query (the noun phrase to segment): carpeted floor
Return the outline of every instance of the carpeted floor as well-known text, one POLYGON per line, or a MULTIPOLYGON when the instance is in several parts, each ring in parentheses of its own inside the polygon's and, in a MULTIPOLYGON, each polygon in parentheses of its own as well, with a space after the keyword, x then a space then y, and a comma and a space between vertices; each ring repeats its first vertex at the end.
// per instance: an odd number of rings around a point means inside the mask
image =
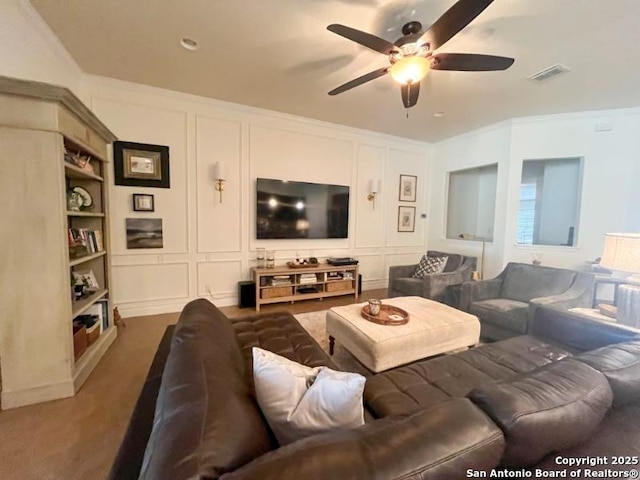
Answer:
MULTIPOLYGON (((325 352, 329 353, 328 338, 326 331, 326 316, 327 310, 298 314, 293 315, 298 321, 321 346, 325 352)), ((358 373, 364 376, 369 376, 373 374, 366 367, 361 364, 341 345, 336 341, 332 359, 336 365, 340 370, 358 373)))

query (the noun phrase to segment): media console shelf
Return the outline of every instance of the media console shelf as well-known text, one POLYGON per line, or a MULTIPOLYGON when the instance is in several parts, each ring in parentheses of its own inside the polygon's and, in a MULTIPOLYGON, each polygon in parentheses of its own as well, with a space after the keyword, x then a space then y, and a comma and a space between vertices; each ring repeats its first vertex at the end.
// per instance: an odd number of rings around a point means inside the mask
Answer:
POLYGON ((358 298, 358 265, 333 266, 328 264, 321 264, 316 267, 300 268, 291 268, 287 266, 277 266, 273 268, 253 268, 252 272, 256 288, 256 311, 260 310, 261 305, 312 299, 319 299, 336 296, 353 294, 356 299, 358 298))

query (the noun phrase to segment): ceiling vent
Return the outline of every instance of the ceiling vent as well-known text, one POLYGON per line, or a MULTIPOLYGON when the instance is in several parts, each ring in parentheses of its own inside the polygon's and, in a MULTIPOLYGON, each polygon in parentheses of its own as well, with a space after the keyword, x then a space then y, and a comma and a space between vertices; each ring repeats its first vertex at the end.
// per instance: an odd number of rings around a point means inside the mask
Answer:
POLYGON ((568 67, 562 64, 555 64, 529 76, 528 79, 540 82, 547 80, 552 77, 570 71, 568 67))

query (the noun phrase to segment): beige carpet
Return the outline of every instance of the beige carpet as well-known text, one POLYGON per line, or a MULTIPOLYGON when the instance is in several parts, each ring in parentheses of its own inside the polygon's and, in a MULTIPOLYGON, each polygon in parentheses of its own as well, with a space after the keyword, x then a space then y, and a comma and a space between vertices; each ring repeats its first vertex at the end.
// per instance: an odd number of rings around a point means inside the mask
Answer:
MULTIPOLYGON (((327 310, 297 314, 293 315, 298 321, 320 345, 325 352, 329 353, 328 338, 326 331, 326 316, 327 310)), ((336 340, 334 351, 334 355, 331 357, 334 362, 341 370, 345 371, 358 373, 364 376, 369 376, 373 374, 361 364, 343 347, 336 340)))

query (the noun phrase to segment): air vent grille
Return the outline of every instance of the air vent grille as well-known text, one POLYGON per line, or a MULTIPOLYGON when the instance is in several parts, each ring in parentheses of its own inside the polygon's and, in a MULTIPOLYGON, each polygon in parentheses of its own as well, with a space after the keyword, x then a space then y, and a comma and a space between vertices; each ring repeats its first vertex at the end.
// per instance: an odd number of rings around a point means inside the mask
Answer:
POLYGON ((555 64, 553 65, 533 74, 527 78, 530 80, 541 82, 546 80, 557 75, 570 71, 570 70, 566 65, 560 64, 555 64))

